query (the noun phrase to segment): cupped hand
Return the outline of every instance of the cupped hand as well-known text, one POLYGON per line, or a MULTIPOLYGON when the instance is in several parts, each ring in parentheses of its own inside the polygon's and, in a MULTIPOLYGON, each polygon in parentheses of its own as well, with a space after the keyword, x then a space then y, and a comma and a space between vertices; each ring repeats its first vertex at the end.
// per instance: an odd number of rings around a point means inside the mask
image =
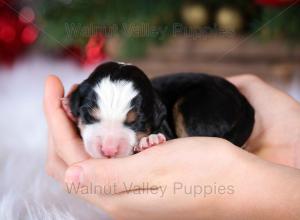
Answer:
MULTIPOLYGON (((124 158, 95 160, 88 157, 84 150, 82 141, 73 122, 69 119, 62 106, 61 99, 64 95, 64 89, 58 77, 50 76, 47 80, 46 84, 44 105, 49 131, 49 150, 47 166, 48 173, 63 184, 68 192, 73 193, 102 208, 115 219, 246 219, 259 219, 263 218, 278 219, 292 219, 300 214, 294 206, 299 202, 300 195, 296 195, 299 182, 299 171, 267 162, 256 157, 224 140, 216 138, 189 138, 173 140, 166 143, 132 156, 124 158), (275 191, 279 200, 272 200, 275 191), (277 212, 267 212, 276 206, 277 212), (289 187, 286 187, 286 180, 289 180, 289 187), (292 199, 297 201, 285 203, 292 199), (284 212, 287 208, 290 212, 284 212), (291 199, 290 195, 294 195, 291 199)), ((236 84, 249 100, 256 110, 256 118, 257 124, 249 142, 249 149, 256 147, 267 148, 265 144, 272 140, 264 129, 267 114, 263 114, 262 101, 258 102, 252 92, 249 91, 238 77, 229 79, 236 84), (260 135, 260 131, 265 133, 260 135)), ((256 89, 268 89, 270 97, 276 93, 275 101, 279 97, 284 102, 288 97, 260 82, 252 82, 256 89)), ((270 159, 259 151, 252 150, 261 156, 270 159)), ((292 103, 288 110, 298 109, 292 103)), ((282 108, 281 113, 291 115, 285 112, 286 108, 282 108)), ((277 131, 275 122, 271 128, 277 131)))
POLYGON ((259 156, 264 159, 274 162, 294 167, 300 168, 300 103, 281 91, 269 85, 254 75, 242 75, 240 76, 230 77, 227 79, 237 86, 240 92, 244 94, 245 96, 255 109, 255 124, 254 129, 247 143, 247 150, 259 156))
POLYGON ((188 220, 197 219, 294 219, 300 215, 297 203, 300 202, 300 192, 298 188, 300 181, 300 172, 293 169, 267 162, 241 149, 222 139, 215 138, 194 137, 173 140, 135 155, 124 158, 114 159, 91 159, 73 165, 66 172, 65 181, 67 191, 83 198, 106 211, 113 219, 132 220, 148 220, 184 219, 188 220), (278 199, 272 200, 275 192, 278 199), (271 210, 276 209, 276 214, 271 210))

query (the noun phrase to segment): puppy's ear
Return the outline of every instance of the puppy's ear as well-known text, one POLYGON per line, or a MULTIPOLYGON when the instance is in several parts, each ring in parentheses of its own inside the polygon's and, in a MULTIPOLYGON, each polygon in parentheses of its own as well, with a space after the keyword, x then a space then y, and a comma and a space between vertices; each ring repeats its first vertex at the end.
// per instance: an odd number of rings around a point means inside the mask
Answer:
POLYGON ((80 113, 81 100, 80 87, 79 85, 76 90, 73 91, 69 98, 69 104, 70 110, 72 114, 75 118, 78 118, 80 113))
POLYGON ((155 92, 154 99, 154 119, 154 123, 155 129, 159 128, 161 125, 163 120, 166 119, 167 113, 166 107, 165 106, 162 102, 159 96, 155 92))
POLYGON ((72 114, 75 118, 78 118, 80 115, 80 109, 83 103, 83 100, 87 90, 88 90, 89 86, 86 82, 84 82, 78 86, 71 94, 69 97, 69 104, 70 110, 72 114))

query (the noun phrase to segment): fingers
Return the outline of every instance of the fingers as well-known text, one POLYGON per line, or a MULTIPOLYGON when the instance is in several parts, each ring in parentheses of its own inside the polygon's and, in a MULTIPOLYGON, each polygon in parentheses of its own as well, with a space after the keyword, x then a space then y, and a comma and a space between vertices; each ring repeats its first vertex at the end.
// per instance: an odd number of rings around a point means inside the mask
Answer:
POLYGON ((261 88, 267 86, 262 80, 254 75, 246 74, 247 75, 243 75, 235 76, 227 78, 227 80, 234 84, 239 90, 248 100, 252 105, 256 106, 257 99, 259 93, 260 100, 262 100, 261 97, 264 97, 266 92, 267 92, 266 88, 261 88))
POLYGON ((255 83, 264 83, 260 78, 254 75, 250 74, 243 74, 245 75, 240 75, 229 77, 226 79, 229 81, 235 85, 235 86, 240 87, 244 87, 242 86, 247 85, 255 83))
POLYGON ((288 96, 279 90, 271 86, 265 82, 260 78, 254 75, 248 74, 243 75, 235 76, 227 78, 228 82, 229 81, 239 88, 239 89, 247 98, 255 100, 258 100, 267 96, 272 97, 280 95, 283 95, 288 96))
POLYGON ((52 136, 49 132, 48 137, 48 156, 46 166, 46 170, 47 174, 55 179, 60 182, 63 183, 64 179, 64 175, 67 168, 67 166, 63 160, 56 155, 54 141, 52 136))
POLYGON ((285 93, 273 87, 265 82, 255 75, 245 74, 246 75, 235 76, 227 78, 230 82, 237 86, 241 93, 244 94, 249 101, 255 108, 260 107, 258 108, 265 107, 266 110, 270 106, 270 102, 272 105, 276 104, 279 106, 285 107, 285 105, 294 105, 298 103, 292 98, 285 93), (283 105, 283 103, 287 104, 283 105))
POLYGON ((78 133, 75 125, 68 118, 62 107, 61 98, 65 97, 64 96, 64 89, 62 84, 58 77, 54 76, 49 76, 46 82, 45 88, 44 103, 44 108, 49 129, 52 135, 55 146, 55 150, 59 157, 69 165, 83 160, 87 159, 88 157, 84 150, 82 141, 78 133))
POLYGON ((84 161, 76 164, 67 169, 65 176, 65 183, 70 184, 91 185, 91 184, 108 188, 113 189, 108 193, 112 194, 116 194, 124 192, 133 190, 133 186, 140 188, 146 187, 142 184, 146 183, 150 185, 155 183, 152 181, 159 181, 153 176, 155 175, 156 165, 153 161, 153 156, 156 152, 148 153, 143 152, 136 155, 124 158, 116 159, 93 159, 84 161))
POLYGON ((64 96, 64 90, 63 86, 61 82, 57 77, 53 76, 49 76, 46 82, 45 91, 44 101, 44 105, 47 121, 49 126, 56 141, 63 142, 67 140, 73 139, 78 137, 78 135, 74 125, 68 119, 62 108, 61 100, 64 96), (60 135, 61 133, 65 133, 65 135, 60 135))
POLYGON ((210 138, 182 138, 180 139, 172 140, 137 154, 125 158, 109 159, 91 159, 75 164, 67 169, 65 176, 65 182, 68 184, 93 185, 106 186, 106 188, 113 188, 112 194, 116 194, 133 190, 130 186, 141 189, 153 186, 158 186, 170 176, 174 171, 174 161, 178 164, 179 158, 182 159, 182 163, 185 164, 189 162, 190 158, 182 158, 182 155, 188 151, 190 155, 199 150, 201 146, 205 146, 211 142, 218 145, 219 141, 225 142, 227 146, 228 143, 222 139, 210 138))
POLYGON ((267 84, 257 76, 249 74, 235 76, 227 78, 227 80, 234 84, 239 90, 248 100, 251 104, 255 106, 259 104, 257 102, 261 100, 265 101, 265 95, 269 95, 270 89, 272 90, 273 88, 267 84))

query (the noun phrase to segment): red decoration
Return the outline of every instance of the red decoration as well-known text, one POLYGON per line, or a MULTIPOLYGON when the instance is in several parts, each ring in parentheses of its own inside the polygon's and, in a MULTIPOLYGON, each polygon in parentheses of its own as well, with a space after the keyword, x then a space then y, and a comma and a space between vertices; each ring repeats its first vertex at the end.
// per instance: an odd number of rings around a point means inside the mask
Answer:
POLYGON ((97 34, 92 36, 91 36, 86 46, 85 47, 85 56, 84 65, 88 65, 98 63, 106 58, 106 55, 104 51, 105 39, 104 35, 100 33, 97 34))
MULTIPOLYGON (((27 49, 29 45, 33 44, 36 40, 38 36, 38 31, 32 23, 26 19, 26 15, 24 12, 21 18, 11 9, 16 7, 9 5, 10 1, 0 0, 0 61, 7 64, 11 64, 15 59, 27 49)), ((30 11, 30 8, 26 7, 26 10, 32 12, 31 13, 31 19, 33 10, 30 11)))
POLYGON ((6 1, 7 0, 0 0, 0 8, 3 7, 6 1))
POLYGON ((100 33, 97 34, 92 36, 91 36, 87 43, 85 47, 83 48, 77 45, 71 45, 64 49, 62 53, 62 57, 66 58, 70 58, 73 59, 82 65, 85 66, 96 64, 106 59, 107 57, 106 53, 104 52, 105 42, 105 37, 100 33))
POLYGON ((277 7, 283 6, 287 6, 293 4, 297 2, 299 4, 300 2, 299 0, 298 2, 295 0, 256 0, 256 3, 261 5, 272 6, 279 6, 277 7))
POLYGON ((35 27, 29 25, 25 27, 22 32, 21 37, 21 41, 25 44, 32 44, 37 39, 38 33, 35 27))
POLYGON ((79 46, 75 45, 71 45, 67 47, 62 51, 62 54, 61 54, 63 58, 69 58, 73 59, 79 63, 81 64, 84 63, 83 57, 83 53, 81 48, 79 46))

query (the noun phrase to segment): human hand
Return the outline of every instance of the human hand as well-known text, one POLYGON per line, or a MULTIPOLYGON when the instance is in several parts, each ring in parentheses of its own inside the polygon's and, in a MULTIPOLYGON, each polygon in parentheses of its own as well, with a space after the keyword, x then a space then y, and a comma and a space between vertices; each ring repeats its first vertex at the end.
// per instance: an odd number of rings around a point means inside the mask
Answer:
MULTIPOLYGON (((138 210, 149 210, 148 207, 152 207, 152 215, 163 216, 169 215, 169 210, 173 210, 174 204, 173 199, 177 201, 176 205, 181 206, 185 209, 191 210, 190 215, 198 208, 194 199, 193 195, 188 195, 185 199, 181 189, 177 196, 179 199, 172 198, 172 185, 176 180, 180 183, 189 184, 192 188, 192 183, 202 176, 193 174, 200 167, 205 167, 206 165, 199 166, 205 161, 207 162, 212 156, 219 159, 221 156, 223 163, 219 163, 223 169, 227 169, 225 165, 229 163, 230 158, 222 155, 222 149, 219 147, 216 155, 207 156, 201 152, 199 158, 195 152, 199 148, 188 144, 189 140, 184 141, 189 147, 186 148, 178 143, 176 148, 168 143, 168 147, 158 147, 138 154, 131 157, 111 160, 86 160, 87 156, 83 150, 82 142, 77 132, 75 127, 63 109, 61 99, 64 95, 62 84, 58 78, 51 76, 46 82, 44 106, 49 129, 49 149, 47 167, 48 174, 65 185, 65 180, 70 183, 77 183, 81 178, 76 173, 76 169, 81 166, 88 173, 84 174, 85 180, 95 186, 100 186, 108 188, 117 183, 116 189, 112 188, 111 192, 105 195, 91 192, 84 195, 77 192, 78 195, 89 201, 93 204, 105 210, 114 217, 118 218, 122 215, 125 219, 131 217, 138 219, 146 213, 135 212, 138 210), (133 199, 135 195, 133 190, 128 190, 133 183, 136 191, 143 189, 147 191, 153 186, 157 186, 152 192, 159 192, 159 187, 163 184, 167 187, 169 196, 162 196, 156 197, 155 193, 149 195, 153 197, 149 202, 149 204, 145 203, 147 194, 142 194, 133 199), (159 213, 154 210, 162 206, 162 202, 168 204, 159 213), (185 176, 180 173, 190 173, 190 180, 186 182, 185 176), (183 152, 187 152, 195 157, 192 161, 188 155, 184 155, 183 152), (70 165, 71 167, 65 175, 65 172, 70 165), (197 164, 192 163, 196 158, 197 164), (194 205, 190 206, 193 202, 194 200, 194 205), (86 161, 81 163, 75 162, 86 161), (143 186, 143 183, 148 185, 143 186)), ((201 184, 214 184, 216 174, 217 170, 209 175, 202 173, 207 179, 201 184)), ((202 207, 205 209, 212 203, 212 199, 206 199, 207 203, 203 203, 202 207)), ((211 147, 206 149, 212 152, 215 147, 211 147)), ((182 211, 176 214, 183 215, 182 211)), ((218 139, 221 143, 224 141, 218 139)))
POLYGON ((255 123, 253 131, 247 143, 246 150, 255 154, 266 160, 294 167, 300 168, 300 104, 291 97, 267 84, 257 77, 252 75, 240 75, 242 76, 229 77, 228 80, 235 84, 238 88, 245 96, 255 109, 255 123))
POLYGON ((67 191, 83 198, 103 209, 114 219, 130 220, 177 219, 277 219, 297 219, 300 215, 298 205, 300 201, 300 191, 298 190, 300 182, 300 174, 298 170, 277 165, 265 161, 241 149, 222 139, 196 137, 176 139, 129 157, 114 159, 91 159, 73 165, 66 172, 65 180, 67 191))
MULTIPOLYGON (((255 157, 223 140, 215 138, 198 138, 178 139, 130 157, 110 160, 89 160, 83 149, 82 142, 74 124, 70 121, 62 108, 60 100, 63 96, 63 86, 57 77, 50 77, 47 81, 45 95, 45 110, 49 127, 49 142, 48 173, 63 183, 80 183, 83 187, 89 183, 93 186, 109 187, 116 183, 117 187, 109 193, 75 193, 105 210, 116 219, 170 219, 205 219, 234 218, 244 218, 248 215, 252 217, 262 214, 264 209, 269 210, 269 206, 274 206, 269 197, 275 191, 283 188, 282 181, 294 175, 293 170, 282 167, 275 170, 270 170, 274 166, 255 157), (181 190, 177 194, 173 194, 174 180, 189 187, 198 186, 229 186, 234 186, 234 194, 223 195, 214 193, 204 198, 203 191, 198 198, 181 190), (167 186, 164 196, 160 197, 158 193, 146 193, 138 194, 133 193, 143 189, 148 192, 152 186, 157 186, 153 192, 158 192, 160 188, 167 186), (279 173, 278 170, 284 170, 285 178, 270 175, 270 173, 279 173), (255 199, 248 201, 255 193, 260 195, 259 207, 255 199), (137 186, 134 190, 129 190, 131 183, 137 186), (150 184, 144 187, 143 183, 150 184), (65 176, 65 170, 71 166, 67 171, 65 176), (262 211, 257 213, 257 208, 262 211), (84 172, 78 174, 78 170, 84 172), (127 189, 123 188, 126 183, 127 189), (250 178, 246 177, 250 174, 250 178)), ((291 199, 285 197, 297 191, 294 182, 290 181, 289 189, 290 193, 283 192, 282 199, 291 199)), ((285 206, 281 204, 281 210, 284 211, 285 206)), ((271 214, 265 212, 264 217, 271 214)))
POLYGON ((81 139, 76 127, 72 121, 68 117, 63 108, 61 99, 64 97, 64 88, 60 80, 55 76, 49 76, 46 82, 45 88, 44 101, 44 109, 47 121, 48 127, 48 157, 46 166, 46 170, 49 175, 62 182, 64 178, 65 171, 69 165, 71 165, 74 163, 88 159, 89 157, 85 151, 84 151, 82 139, 81 139))

